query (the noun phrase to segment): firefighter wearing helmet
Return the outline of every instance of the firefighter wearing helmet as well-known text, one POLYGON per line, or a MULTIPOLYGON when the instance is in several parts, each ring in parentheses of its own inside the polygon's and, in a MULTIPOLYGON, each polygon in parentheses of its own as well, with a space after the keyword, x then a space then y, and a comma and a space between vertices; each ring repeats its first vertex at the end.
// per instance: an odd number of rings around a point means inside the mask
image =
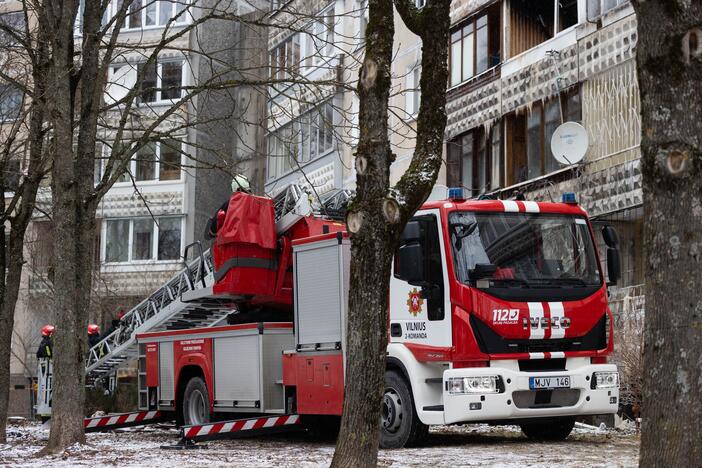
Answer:
POLYGON ((93 348, 96 345, 101 341, 100 330, 99 326, 95 324, 88 324, 88 336, 89 348, 93 348))
MULTIPOLYGON (((230 201, 228 198, 207 222, 206 228, 205 237, 209 239, 214 239, 217 235, 218 230, 224 221, 230 201)), ((250 183, 245 175, 239 174, 232 179, 231 185, 232 193, 241 192, 249 194, 251 193, 250 183)))
POLYGON ((37 351, 37 358, 52 358, 53 345, 52 342, 52 335, 55 329, 54 325, 45 325, 41 330, 42 338, 37 351))

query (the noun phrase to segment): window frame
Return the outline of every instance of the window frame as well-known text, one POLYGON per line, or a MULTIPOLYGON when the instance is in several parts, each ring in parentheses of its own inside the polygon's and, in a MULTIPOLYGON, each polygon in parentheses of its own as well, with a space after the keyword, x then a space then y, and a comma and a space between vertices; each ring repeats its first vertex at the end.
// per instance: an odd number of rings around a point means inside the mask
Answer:
MULTIPOLYGON (((6 27, 10 27, 19 37, 26 37, 25 34, 27 29, 26 24, 26 20, 23 10, 13 11, 4 12, 0 15, 0 19, 4 23, 6 27), (13 18, 19 18, 19 21, 7 21, 13 18)), ((19 42, 16 38, 4 31, 0 32, 0 46, 10 48, 19 44, 19 42), (6 38, 7 42, 3 42, 6 38)))
POLYGON ((269 50, 269 78, 284 80, 299 75, 300 71, 302 46, 301 45, 299 32, 288 36, 269 50), (292 67, 289 66, 288 61, 293 63, 292 67))
MULTIPOLYGON (((124 24, 119 32, 130 32, 142 30, 160 29, 164 28, 168 25, 169 27, 186 25, 190 22, 191 14, 186 12, 181 15, 178 21, 169 22, 175 17, 178 12, 178 8, 182 4, 184 11, 191 7, 190 2, 183 4, 187 0, 134 0, 134 2, 130 5, 126 15, 124 24), (155 19, 155 24, 146 26, 147 6, 156 4, 155 19), (139 1, 140 26, 131 26, 132 13, 132 9, 139 1), (171 7, 171 11, 164 23, 160 23, 163 7, 168 5, 171 7)), ((116 15, 120 7, 119 0, 112 2, 112 8, 109 9, 111 18, 116 15)))
POLYGON ((502 17, 489 7, 461 22, 450 30, 449 35, 448 73, 449 77, 449 89, 458 87, 468 82, 498 66, 502 60, 502 45, 501 32, 498 36, 497 52, 500 56, 495 64, 492 64, 491 53, 495 48, 494 39, 491 30, 495 28, 501 30, 502 17), (478 34, 485 28, 486 40, 485 69, 479 71, 478 42, 478 34), (472 73, 468 76, 464 76, 464 67, 465 44, 468 37, 472 37, 471 52, 471 61, 472 73), (454 65, 453 54, 453 48, 455 43, 460 43, 460 51, 458 55, 460 59, 459 68, 459 81, 454 83, 453 78, 454 65), (455 33, 460 33, 459 40, 454 40, 455 33), (494 15, 497 19, 497 26, 491 19, 494 15), (485 25, 478 25, 484 19, 485 25))
POLYGON ((153 217, 144 216, 140 216, 128 218, 104 218, 101 220, 102 232, 101 239, 105 240, 101 242, 100 251, 101 266, 122 266, 139 265, 162 264, 172 263, 181 261, 184 246, 185 220, 185 216, 181 214, 174 215, 161 215, 153 217), (159 259, 159 252, 160 222, 166 219, 180 219, 180 233, 179 258, 162 260, 159 259), (121 222, 128 221, 127 254, 127 261, 107 261, 108 225, 112 222, 121 222), (134 231, 135 222, 148 220, 152 223, 151 258, 147 259, 134 259, 133 250, 135 246, 134 231))
POLYGON ((327 155, 334 151, 336 147, 335 124, 337 114, 334 108, 333 97, 306 111, 268 134, 266 138, 267 146, 267 182, 294 172, 305 165, 327 155), (296 164, 292 164, 292 158, 288 163, 286 168, 286 159, 293 157, 292 151, 282 155, 277 154, 277 146, 273 149, 270 142, 289 142, 293 143, 287 146, 295 148, 294 154, 298 156, 296 164), (302 138, 305 133, 303 125, 307 127, 307 134, 310 142, 306 145, 302 138), (280 136, 285 132, 291 132, 286 136, 280 136), (320 151, 320 142, 324 144, 320 151), (305 152, 306 147, 310 153, 305 152))
MULTIPOLYGON (((148 185, 182 183, 184 180, 184 172, 182 167, 184 163, 185 151, 183 146, 187 143, 183 140, 184 136, 173 136, 175 137, 163 139, 180 142, 180 175, 178 179, 160 179, 161 149, 162 140, 156 141, 148 143, 138 151, 134 153, 130 159, 128 168, 126 174, 128 180, 119 180, 114 183, 115 188, 119 187, 130 186, 133 184, 132 177, 137 185, 148 185), (139 152, 147 146, 152 144, 155 145, 153 168, 154 179, 137 180, 137 161, 139 152)), ((105 163, 111 155, 112 149, 107 143, 99 143, 101 146, 101 160, 96 170, 95 179, 97 184, 102 178, 105 163)))
POLYGON ((483 127, 476 127, 455 137, 447 143, 447 183, 451 186, 460 186, 467 190, 471 197, 499 189, 503 184, 502 172, 504 149, 504 130, 501 121, 492 126, 487 133, 483 127), (470 167, 464 167, 465 159, 470 153, 470 167), (470 181, 466 181, 464 175, 467 168, 470 174, 470 181), (500 134, 496 141, 495 134, 500 134), (482 180, 484 187, 479 187, 482 180), (498 155, 493 154, 496 148, 498 155))
MULTIPOLYGON (((336 19, 334 5, 333 3, 316 14, 314 19, 305 27, 305 31, 300 34, 300 58, 301 70, 304 75, 309 74, 323 66, 329 64, 335 57, 333 54, 335 45, 334 41, 336 34, 336 19), (320 36, 325 36, 321 39, 316 39, 320 36), (320 43, 318 48, 317 40, 320 43)), ((358 5, 359 11, 359 32, 363 35, 363 18, 366 18, 366 26, 368 16, 367 3, 361 1, 358 5)), ((359 40, 364 41, 363 36, 359 40)))
POLYGON ((21 89, 14 86, 10 83, 2 83, 0 86, 0 101, 2 102, 2 106, 0 106, 0 124, 15 122, 21 118, 24 106, 24 97, 21 89), (9 102, 16 104, 16 108, 7 108, 7 114, 2 107, 9 102))
MULTIPOLYGON (((539 120, 540 169, 539 174, 533 175, 529 174, 529 160, 527 152, 527 181, 536 178, 548 175, 561 169, 557 164, 550 171, 547 159, 550 152, 550 140, 547 136, 547 106, 554 105, 557 109, 558 113, 557 118, 558 123, 553 130, 561 124, 561 111, 564 122, 570 121, 581 122, 582 118, 582 98, 580 86, 576 86, 572 88, 564 91, 548 100, 534 103, 530 115, 538 112, 539 120), (569 120, 573 113, 573 110, 569 108, 571 100, 574 96, 578 96, 578 103, 580 118, 577 120, 569 120)), ((529 143, 528 118, 527 120, 527 128, 525 132, 525 138, 527 151, 529 147, 529 143)))
MULTIPOLYGON (((156 84, 151 90, 155 97, 153 101, 145 101, 142 96, 143 94, 142 90, 140 89, 136 96, 135 103, 137 107, 143 107, 156 106, 166 104, 173 104, 183 98, 183 89, 186 85, 186 78, 187 62, 185 58, 181 59, 175 59, 170 58, 162 60, 158 60, 151 66, 156 65, 155 77, 156 75, 156 84), (173 64, 179 62, 181 75, 180 84, 180 97, 162 99, 163 91, 163 65, 168 64, 173 64)), ((110 80, 114 75, 115 71, 123 66, 132 66, 136 67, 137 77, 141 69, 148 62, 139 62, 134 64, 118 64, 110 66, 110 80)), ((144 82, 144 77, 142 80, 134 85, 141 88, 144 82)))

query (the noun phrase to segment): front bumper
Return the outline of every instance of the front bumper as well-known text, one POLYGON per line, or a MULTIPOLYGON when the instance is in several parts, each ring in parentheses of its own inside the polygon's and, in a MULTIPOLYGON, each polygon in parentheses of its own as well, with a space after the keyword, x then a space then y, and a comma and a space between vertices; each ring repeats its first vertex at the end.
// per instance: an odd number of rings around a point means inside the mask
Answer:
POLYGON ((572 370, 545 372, 523 372, 499 367, 499 361, 491 361, 496 367, 450 369, 443 372, 443 387, 444 419, 446 424, 463 422, 500 420, 616 413, 619 401, 619 388, 591 389, 593 372, 616 371, 616 366, 609 364, 588 364, 572 370), (450 378, 490 376, 500 375, 504 387, 502 393, 482 394, 451 394, 448 390, 448 382, 450 378), (570 389, 534 390, 529 389, 529 377, 570 376, 570 389))

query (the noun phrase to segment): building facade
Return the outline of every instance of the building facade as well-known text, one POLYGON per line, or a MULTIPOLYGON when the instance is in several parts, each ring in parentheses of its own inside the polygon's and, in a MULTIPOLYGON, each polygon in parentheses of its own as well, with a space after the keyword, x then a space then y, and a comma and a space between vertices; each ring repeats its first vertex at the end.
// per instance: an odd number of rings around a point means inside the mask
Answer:
MULTIPOLYGON (((189 244, 200 241, 208 248, 204 235, 207 220, 231 193, 231 174, 248 170, 260 158, 262 132, 250 127, 261 120, 249 107, 251 88, 222 89, 211 85, 227 80, 253 79, 265 69, 257 66, 265 46, 265 32, 236 21, 211 19, 183 34, 179 34, 208 13, 207 2, 198 2, 196 8, 186 1, 149 0, 133 2, 117 41, 122 45, 109 69, 104 98, 106 105, 116 105, 136 85, 138 73, 144 75, 131 117, 135 123, 127 128, 130 138, 155 125, 150 142, 138 150, 128 163, 127 171, 102 198, 97 211, 98 227, 95 237, 95 268, 93 285, 95 307, 90 319, 105 330, 120 310, 129 310, 182 269, 184 248, 189 244), (159 52, 154 63, 147 65, 146 60, 164 37, 177 37, 159 52), (184 104, 178 105, 179 100, 198 87, 208 88, 184 104)), ((23 287, 17 308, 12 373, 25 384, 35 371, 34 355, 42 324, 52 323, 51 292, 52 226, 45 213, 51 213, 51 193, 48 182, 38 193, 36 213, 27 233, 27 265, 23 287)), ((95 183, 99 185, 110 154, 119 148, 114 130, 123 110, 118 108, 105 114, 97 148, 95 183)), ((227 3, 227 12, 233 15, 261 15, 249 1, 227 3)), ((27 415, 28 407, 22 397, 13 406, 15 414, 27 415)), ((122 2, 112 1, 104 18, 114 16, 122 2)), ((80 39, 80 12, 76 24, 76 38, 80 39)))
MULTIPOLYGON (((365 30, 368 20, 368 5, 366 0, 334 0, 298 1, 284 2, 271 12, 268 44, 271 79, 284 81, 269 87, 267 99, 267 168, 265 192, 273 195, 291 183, 307 187, 313 196, 324 199, 325 194, 336 188, 355 188, 354 150, 357 145, 359 101, 355 89, 364 48, 365 30)), ((395 182, 409 164, 414 146, 414 134, 419 103, 418 83, 421 57, 421 40, 407 29, 396 13, 395 54, 393 65, 392 116, 390 122, 391 141, 397 158, 392 169, 392 177, 395 182)))

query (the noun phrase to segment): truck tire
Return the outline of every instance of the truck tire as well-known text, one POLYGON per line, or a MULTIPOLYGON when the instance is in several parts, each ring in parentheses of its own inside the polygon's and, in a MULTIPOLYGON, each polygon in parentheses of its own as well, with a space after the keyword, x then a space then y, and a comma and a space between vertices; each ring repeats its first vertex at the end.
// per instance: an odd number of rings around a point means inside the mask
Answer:
POLYGON ((380 437, 380 447, 386 449, 393 449, 414 446, 421 442, 428 432, 428 427, 419 420, 414 404, 411 389, 405 378, 398 372, 390 370, 385 373, 385 391, 382 403, 380 437))
POLYGON ((183 397, 182 410, 183 420, 185 425, 195 425, 204 424, 210 422, 210 408, 207 387, 204 381, 201 377, 192 377, 188 382, 184 391, 183 397))
POLYGON ((544 422, 536 422, 524 423, 520 425, 522 432, 530 439, 544 441, 561 441, 566 439, 573 429, 575 422, 575 418, 564 417, 545 420, 544 422))

